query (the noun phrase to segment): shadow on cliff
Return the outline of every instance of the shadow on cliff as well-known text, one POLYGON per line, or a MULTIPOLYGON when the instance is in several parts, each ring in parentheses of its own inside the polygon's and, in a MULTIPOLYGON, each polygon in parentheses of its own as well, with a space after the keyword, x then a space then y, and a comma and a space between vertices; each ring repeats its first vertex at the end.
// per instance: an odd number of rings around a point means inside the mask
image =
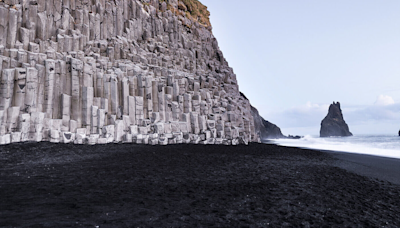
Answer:
MULTIPOLYGON (((283 138, 287 138, 289 137, 283 135, 280 128, 276 125, 264 119, 264 118, 260 116, 258 111, 255 107, 251 106, 251 113, 254 119, 255 131, 259 134, 261 139, 272 139, 283 138)), ((240 95, 247 100, 249 99, 241 92, 240 91, 240 95)))

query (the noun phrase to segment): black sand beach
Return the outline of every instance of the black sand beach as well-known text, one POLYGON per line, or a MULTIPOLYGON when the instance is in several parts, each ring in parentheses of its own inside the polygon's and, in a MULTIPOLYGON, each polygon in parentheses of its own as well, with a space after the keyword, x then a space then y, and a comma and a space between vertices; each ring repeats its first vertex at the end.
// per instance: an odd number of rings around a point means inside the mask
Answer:
POLYGON ((0 147, 0 227, 185 227, 400 227, 400 160, 379 158, 375 159, 364 155, 348 155, 261 144, 252 144, 248 146, 187 145, 151 146, 124 144, 88 146, 42 143, 6 145, 0 147))

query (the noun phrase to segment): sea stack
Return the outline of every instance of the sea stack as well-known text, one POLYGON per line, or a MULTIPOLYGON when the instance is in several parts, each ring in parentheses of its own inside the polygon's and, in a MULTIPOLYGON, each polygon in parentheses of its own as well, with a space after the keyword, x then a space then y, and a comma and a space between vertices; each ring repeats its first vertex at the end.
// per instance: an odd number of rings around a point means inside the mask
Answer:
POLYGON ((197 0, 184 1, 134 0, 94 1, 80 0, 68 1, 54 0, 44 1, 0 0, 0 144, 31 141, 48 141, 58 143, 95 144, 117 143, 119 142, 158 145, 182 143, 234 145, 260 141, 252 114, 250 102, 240 95, 236 76, 223 55, 213 34, 208 9, 197 0))
POLYGON ((352 136, 352 134, 349 130, 349 128, 343 118, 342 111, 340 107, 340 103, 338 101, 337 103, 333 102, 334 103, 330 105, 328 115, 322 120, 321 125, 320 133, 320 137, 341 137, 352 136))

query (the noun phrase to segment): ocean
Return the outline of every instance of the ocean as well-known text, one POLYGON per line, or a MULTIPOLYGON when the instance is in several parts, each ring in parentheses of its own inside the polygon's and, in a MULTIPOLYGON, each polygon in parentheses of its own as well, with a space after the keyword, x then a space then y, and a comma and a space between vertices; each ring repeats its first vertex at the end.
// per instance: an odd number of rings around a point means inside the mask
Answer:
POLYGON ((269 140, 268 143, 271 143, 284 146, 305 148, 310 149, 335 151, 355 153, 363 154, 380 156, 400 159, 400 137, 393 135, 357 135, 350 137, 339 137, 321 138, 318 136, 312 136, 308 135, 300 139, 283 139, 269 140))

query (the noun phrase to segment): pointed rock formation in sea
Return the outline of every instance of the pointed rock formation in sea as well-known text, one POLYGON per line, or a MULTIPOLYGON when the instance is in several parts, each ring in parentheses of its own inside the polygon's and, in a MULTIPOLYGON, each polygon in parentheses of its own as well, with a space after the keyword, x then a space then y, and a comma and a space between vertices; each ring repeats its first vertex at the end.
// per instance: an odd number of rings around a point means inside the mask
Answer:
POLYGON ((197 0, 178 1, 174 0, 98 0, 94 1, 82 0, 65 1, 59 0, 0 0, 0 144, 30 141, 44 141, 83 144, 102 144, 120 142, 159 145, 182 143, 216 144, 235 145, 240 143, 259 142, 259 135, 256 131, 250 102, 239 95, 239 88, 236 76, 224 57, 213 34, 208 9, 197 0))
POLYGON ((334 136, 339 137, 352 136, 352 134, 349 130, 349 128, 343 118, 342 111, 340 107, 340 103, 338 101, 337 103, 333 102, 334 103, 330 105, 328 115, 322 120, 321 125, 320 133, 320 137, 330 137, 334 136))

